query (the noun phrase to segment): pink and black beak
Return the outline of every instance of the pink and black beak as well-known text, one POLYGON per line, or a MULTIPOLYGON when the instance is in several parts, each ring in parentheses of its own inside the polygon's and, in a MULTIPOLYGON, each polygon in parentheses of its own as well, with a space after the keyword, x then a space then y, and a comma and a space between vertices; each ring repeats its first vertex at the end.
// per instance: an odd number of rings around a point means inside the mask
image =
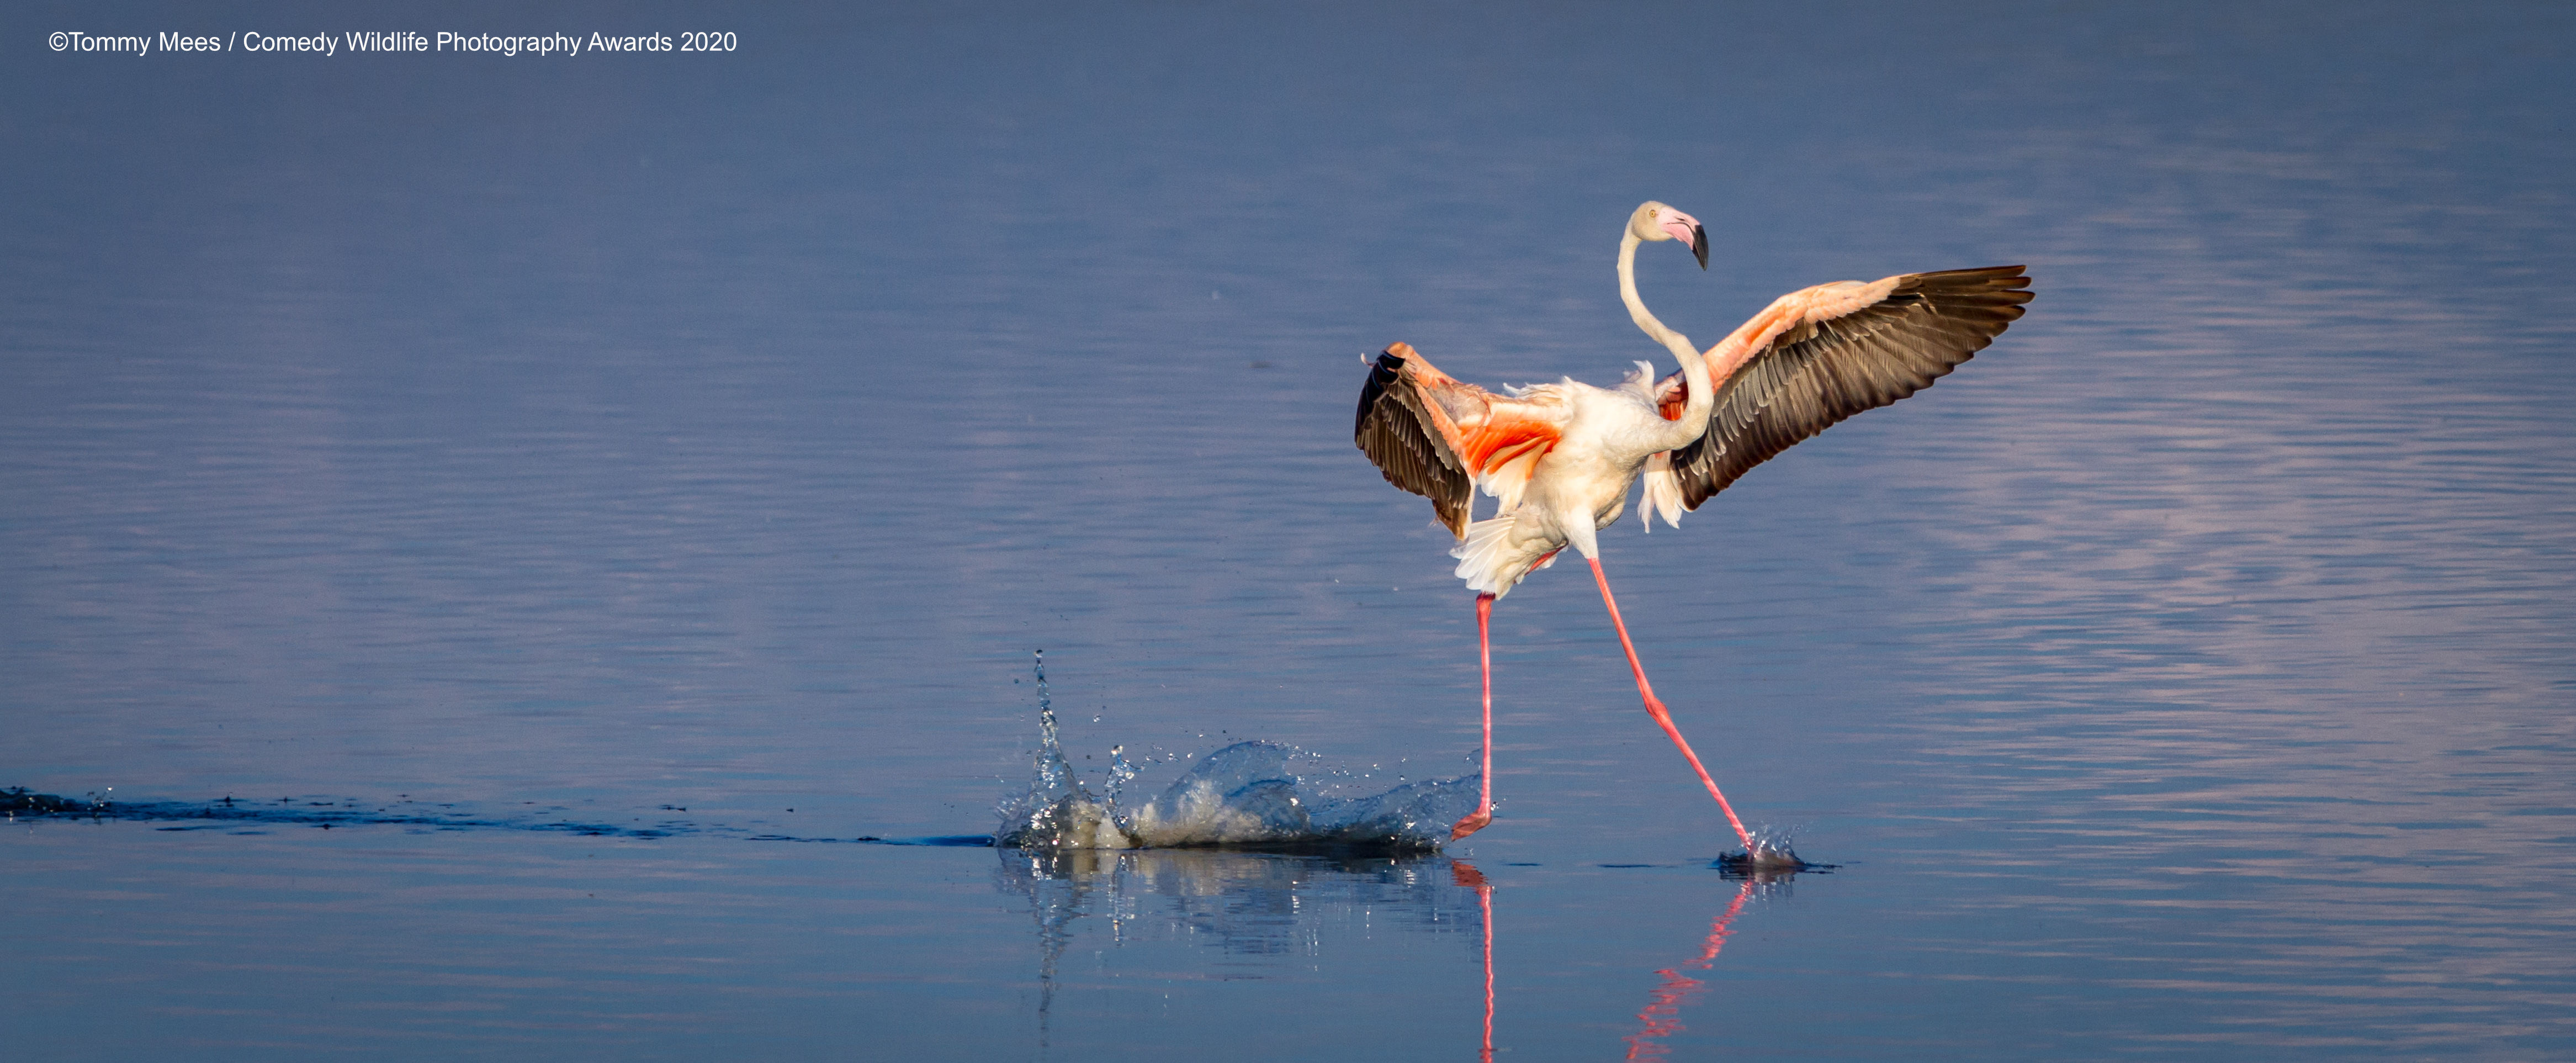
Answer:
POLYGON ((1691 216, 1676 210, 1665 213, 1661 222, 1661 229, 1673 238, 1687 244, 1701 268, 1706 269, 1708 252, 1704 229, 1698 221, 1691 216))

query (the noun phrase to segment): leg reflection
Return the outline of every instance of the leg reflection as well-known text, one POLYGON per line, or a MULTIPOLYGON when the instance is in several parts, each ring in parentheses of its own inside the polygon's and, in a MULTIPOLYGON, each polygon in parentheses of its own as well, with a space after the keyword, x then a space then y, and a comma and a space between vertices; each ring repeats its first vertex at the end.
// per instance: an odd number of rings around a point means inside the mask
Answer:
POLYGON ((1704 982, 1681 973, 1683 969, 1705 970, 1711 966, 1721 950, 1731 924, 1746 904, 1756 885, 1755 880, 1747 879, 1740 884, 1739 891, 1725 911, 1715 918, 1701 953, 1695 960, 1655 972, 1663 979, 1637 1017, 1642 1025, 1640 1031, 1626 1038, 1629 1048, 1626 1059, 1635 1060, 1660 1058, 1668 1054, 1669 1047, 1653 1039, 1679 1032, 1685 1028, 1679 1019, 1680 1008, 1687 999, 1705 986, 1704 982))
POLYGON ((1458 886, 1474 889, 1477 893, 1483 921, 1484 1001, 1483 1035, 1480 1056, 1481 1063, 1491 1063, 1494 1057, 1493 1032, 1495 998, 1494 994, 1492 886, 1475 867, 1462 859, 1452 863, 1453 879, 1458 886))

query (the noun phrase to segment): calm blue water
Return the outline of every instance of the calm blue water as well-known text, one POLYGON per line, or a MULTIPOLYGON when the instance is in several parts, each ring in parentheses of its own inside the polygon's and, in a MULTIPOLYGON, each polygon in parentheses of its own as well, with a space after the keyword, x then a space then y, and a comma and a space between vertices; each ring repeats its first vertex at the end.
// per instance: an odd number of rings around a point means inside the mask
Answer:
POLYGON ((1483 1050, 1488 930, 1498 1057, 2548 1057, 2576 1052, 2576 301, 2574 17, 2553 5, 2133 9, 1321 7, 1170 5, 709 13, 684 8, 16 6, 0 26, 0 703, 0 785, 138 799, 446 803, 473 817, 698 826, 662 839, 483 828, 38 822, 0 828, 12 1058, 1451 1058, 1483 1050), (1629 326, 1611 272, 1620 223, 1654 197, 1708 224, 1712 268, 1647 253, 1640 282, 1661 317, 1706 343, 1792 287, 1914 270, 2029 262, 2033 312, 1938 388, 1802 443, 1666 533, 1605 532, 1605 558, 1651 675, 1739 808, 1840 870, 1754 885, 1708 866, 1734 839, 1644 714, 1583 570, 1541 573, 1496 612, 1498 823, 1445 855, 1399 861, 747 842, 988 832, 1037 742, 1028 651, 1044 647, 1070 757, 1152 759, 1145 787, 1237 739, 1293 744, 1351 793, 1466 772, 1476 747, 1474 625, 1426 503, 1388 487, 1348 442, 1363 355, 1401 338, 1470 381, 1610 380, 1657 349, 1629 326), (729 55, 121 55, 50 51, 45 33, 676 32, 734 31, 729 55))

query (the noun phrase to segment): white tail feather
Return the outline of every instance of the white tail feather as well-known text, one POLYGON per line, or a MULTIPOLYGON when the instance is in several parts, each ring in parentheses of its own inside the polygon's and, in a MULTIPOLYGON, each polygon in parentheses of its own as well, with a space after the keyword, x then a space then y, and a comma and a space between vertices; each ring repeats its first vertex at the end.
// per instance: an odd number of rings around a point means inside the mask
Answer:
POLYGON ((1654 515, 1661 515, 1671 527, 1678 528, 1678 517, 1682 511, 1682 498, 1678 475, 1673 469, 1670 452, 1660 452, 1648 458, 1641 477, 1643 490, 1639 513, 1642 526, 1650 533, 1654 515))
POLYGON ((1470 523, 1465 539, 1449 553, 1460 560, 1454 574, 1465 582, 1470 590, 1502 597, 1534 568, 1547 567, 1553 563, 1553 549, 1542 555, 1533 554, 1528 543, 1515 544, 1510 533, 1518 520, 1514 514, 1506 513, 1495 518, 1470 523))

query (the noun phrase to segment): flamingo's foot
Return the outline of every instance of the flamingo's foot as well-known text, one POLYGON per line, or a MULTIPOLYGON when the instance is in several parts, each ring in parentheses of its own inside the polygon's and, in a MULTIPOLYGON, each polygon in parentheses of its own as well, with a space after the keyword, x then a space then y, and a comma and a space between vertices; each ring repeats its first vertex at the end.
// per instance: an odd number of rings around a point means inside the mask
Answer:
POLYGON ((1493 819, 1491 808, 1487 806, 1467 816, 1461 818, 1454 826, 1449 840, 1453 842, 1464 838, 1489 825, 1493 819))
POLYGON ((1808 870, 1831 870, 1835 865, 1814 864, 1803 860, 1792 849, 1782 846, 1758 841, 1745 851, 1725 854, 1718 859, 1719 866, 1730 871, 1775 873, 1808 870))

